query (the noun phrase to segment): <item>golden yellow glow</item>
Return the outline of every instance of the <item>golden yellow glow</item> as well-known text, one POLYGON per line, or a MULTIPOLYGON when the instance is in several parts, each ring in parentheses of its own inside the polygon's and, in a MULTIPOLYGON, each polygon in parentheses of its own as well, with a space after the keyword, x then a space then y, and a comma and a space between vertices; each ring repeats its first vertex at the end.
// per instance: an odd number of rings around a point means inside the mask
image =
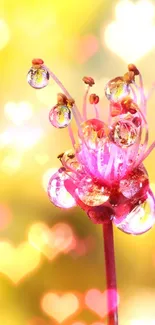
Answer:
MULTIPOLYGON (((26 79, 33 58, 42 58, 47 66, 54 72, 70 93, 81 112, 85 88, 82 78, 86 75, 95 79, 95 85, 90 89, 90 93, 95 93, 100 96, 99 108, 102 119, 106 123, 109 110, 109 103, 104 96, 104 88, 107 81, 126 72, 128 67, 124 62, 139 60, 138 67, 143 74, 145 90, 149 89, 155 78, 155 62, 154 58, 155 32, 154 0, 132 0, 77 0, 0 0, 0 181, 0 303, 0 325, 48 325, 54 322, 68 325, 103 325, 105 320, 95 322, 93 313, 89 310, 83 313, 85 290, 93 289, 93 283, 98 283, 98 290, 105 282, 105 274, 100 268, 103 255, 102 249, 101 226, 94 226, 80 209, 62 210, 53 206, 47 195, 47 186, 50 178, 61 165, 57 155, 72 148, 67 129, 55 129, 49 122, 49 111, 57 103, 57 93, 63 92, 51 78, 47 87, 37 91, 29 86, 26 79), (86 256, 79 255, 91 243, 86 256), (68 297, 69 287, 74 293, 68 297), (81 298, 74 291, 81 292, 81 298), (79 314, 74 313, 76 307, 79 314), (72 249, 71 242, 73 235, 72 249)), ((143 319, 147 325, 153 325, 150 320, 155 319, 154 308, 155 297, 149 293, 155 288, 154 274, 155 270, 155 261, 154 228, 146 234, 139 236, 127 236, 114 227, 115 234, 116 256, 121 305, 120 309, 120 325, 143 325, 143 319), (139 294, 135 304, 133 304, 133 292, 138 292, 138 287, 147 287, 143 296, 139 294), (148 305, 152 307, 153 312, 147 311, 148 305)), ((155 94, 148 104, 149 143, 154 140, 155 94)), ((144 161, 149 174, 152 189, 155 193, 154 152, 144 161)), ((76 123, 73 117, 71 124, 76 141, 78 137, 76 123)), ((88 117, 93 118, 94 106, 88 104, 88 117)), ((60 200, 65 197, 61 193, 60 200)))
POLYGON ((43 154, 41 155, 37 154, 35 157, 35 159, 39 165, 44 165, 48 162, 50 158, 47 154, 43 154))
POLYGON ((2 161, 0 167, 1 165, 1 170, 6 173, 11 175, 12 174, 18 170, 19 170, 21 166, 22 156, 21 154, 13 153, 15 154, 10 154, 6 156, 5 157, 2 161))
POLYGON ((6 22, 2 19, 0 19, 0 50, 2 50, 7 44, 10 38, 10 31, 8 26, 6 22))
POLYGON ((16 248, 12 247, 14 246, 8 242, 5 242, 1 241, 0 244, 0 252, 1 256, 0 263, 0 272, 6 275, 16 284, 24 277, 38 267, 40 263, 40 253, 36 250, 28 243, 26 242, 21 244, 16 248))

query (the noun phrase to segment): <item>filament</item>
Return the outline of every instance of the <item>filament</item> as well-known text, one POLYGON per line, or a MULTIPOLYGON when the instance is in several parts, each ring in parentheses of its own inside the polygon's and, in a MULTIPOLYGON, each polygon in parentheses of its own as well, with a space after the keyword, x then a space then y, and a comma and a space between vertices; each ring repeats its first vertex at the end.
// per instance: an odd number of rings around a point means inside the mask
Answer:
POLYGON ((69 134, 73 147, 75 146, 75 140, 74 136, 71 125, 68 125, 68 130, 69 134))
POLYGON ((146 100, 145 96, 143 83, 143 79, 141 74, 139 74, 139 78, 140 88, 141 102, 142 108, 145 115, 146 117, 146 100))
POLYGON ((99 110, 97 106, 96 105, 95 103, 94 106, 96 117, 96 119, 99 119, 100 118, 99 114, 99 110))
MULTIPOLYGON (((70 94, 66 89, 61 82, 57 77, 47 66, 43 65, 43 66, 48 72, 51 77, 59 86, 67 97, 71 99, 72 98, 70 94)), ((82 122, 82 118, 80 113, 75 103, 74 106, 74 110, 73 114, 77 124, 82 122)))
POLYGON ((83 101, 83 116, 84 120, 87 120, 87 100, 90 88, 89 84, 88 87, 85 93, 83 101))

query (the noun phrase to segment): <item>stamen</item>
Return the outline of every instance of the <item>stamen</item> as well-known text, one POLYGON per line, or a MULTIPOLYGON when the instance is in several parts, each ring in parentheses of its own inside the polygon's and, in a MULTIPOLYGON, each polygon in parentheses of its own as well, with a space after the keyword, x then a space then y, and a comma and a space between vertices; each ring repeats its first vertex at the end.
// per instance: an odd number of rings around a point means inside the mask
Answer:
MULTIPOLYGON (((107 178, 109 178, 109 181, 110 179, 109 175, 110 177, 110 172, 111 172, 114 159, 114 154, 113 150, 109 150, 112 152, 110 152, 110 156, 105 172, 104 176, 105 180, 107 178)), ((112 149, 112 148, 113 147, 109 148, 112 149)))
MULTIPOLYGON (((66 89, 61 82, 56 76, 47 66, 43 65, 43 67, 47 70, 51 77, 59 86, 67 97, 71 99, 72 98, 70 94, 66 89)), ((78 120, 81 124, 82 121, 82 118, 80 113, 76 105, 74 103, 74 107, 72 108, 73 114, 77 123, 78 120)))
POLYGON ((141 100, 141 104, 143 112, 145 115, 146 117, 146 99, 144 91, 143 79, 141 74, 139 72, 139 76, 140 90, 141 100))
POLYGON ((150 147, 148 149, 143 155, 141 158, 141 161, 140 159, 138 163, 137 161, 136 167, 142 163, 148 156, 155 147, 155 140, 150 147))
POLYGON ((75 141, 74 135, 72 129, 71 125, 68 125, 68 130, 69 134, 73 147, 74 147, 76 142, 75 141))
POLYGON ((133 99, 136 104, 137 102, 137 96, 135 91, 131 85, 130 83, 130 88, 133 95, 133 99))
POLYGON ((100 118, 98 106, 97 108, 96 104, 94 104, 95 113, 96 115, 96 119, 99 119, 100 118))
POLYGON ((148 125, 145 117, 141 110, 139 108, 139 111, 138 111, 141 116, 143 120, 144 124, 146 130, 145 137, 142 149, 140 155, 140 156, 136 163, 136 166, 139 165, 139 161, 141 161, 141 158, 144 154, 148 144, 149 134, 148 125))
POLYGON ((87 100, 90 88, 89 84, 88 86, 85 93, 83 101, 83 115, 84 121, 87 120, 87 100))

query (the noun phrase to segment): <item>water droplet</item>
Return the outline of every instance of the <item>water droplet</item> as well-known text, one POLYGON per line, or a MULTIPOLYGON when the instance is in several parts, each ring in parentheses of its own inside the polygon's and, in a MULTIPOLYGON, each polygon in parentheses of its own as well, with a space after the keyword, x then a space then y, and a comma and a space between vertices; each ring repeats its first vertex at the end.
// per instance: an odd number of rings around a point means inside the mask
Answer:
POLYGON ((73 150, 71 150, 73 149, 69 150, 65 152, 64 153, 61 159, 61 162, 63 166, 67 169, 79 172, 82 171, 82 165, 79 163, 73 150))
POLYGON ((146 171, 144 167, 142 166, 132 171, 127 177, 122 179, 120 182, 120 190, 123 195, 127 198, 129 198, 129 199, 133 197, 137 194, 139 196, 143 196, 147 192, 149 184, 148 176, 146 171))
POLYGON ((146 199, 143 203, 139 204, 137 203, 131 211, 127 214, 125 218, 121 218, 120 220, 114 217, 113 221, 116 226, 121 230, 126 233, 134 235, 137 235, 142 234, 146 232, 150 229, 151 229, 155 222, 155 199, 152 192, 148 190, 146 199))
POLYGON ((104 203, 108 200, 110 193, 107 187, 103 186, 99 184, 94 183, 91 178, 86 177, 84 178, 83 178, 79 184, 77 189, 76 192, 82 202, 89 206, 98 206, 104 203))
POLYGON ((118 121, 112 125, 112 128, 109 135, 110 139, 118 146, 123 147, 128 147, 134 144, 137 139, 138 134, 136 126, 131 122, 126 120, 120 120, 118 121))
POLYGON ((130 91, 129 86, 127 83, 125 83, 122 77, 116 77, 108 82, 105 87, 105 94, 108 100, 116 102, 120 100, 128 95, 130 91))
POLYGON ((65 180, 70 179, 69 175, 66 174, 64 170, 62 168, 58 170, 51 178, 48 185, 48 195, 52 203, 56 206, 62 208, 70 208, 74 206, 76 206, 76 201, 66 189, 64 183, 65 180))
POLYGON ((36 88, 34 89, 39 89, 43 88, 47 86, 49 81, 49 73, 46 69, 42 67, 38 68, 31 67, 27 75, 27 80, 31 87, 36 88))
POLYGON ((49 114, 49 119, 52 125, 57 128, 64 128, 68 126, 71 121, 71 111, 67 106, 63 105, 58 105, 60 106, 54 106, 51 110, 49 114))
POLYGON ((109 130, 106 124, 103 122, 99 120, 95 119, 91 119, 81 124, 81 126, 85 141, 87 145, 90 149, 95 149, 100 145, 104 143, 109 131, 109 130))

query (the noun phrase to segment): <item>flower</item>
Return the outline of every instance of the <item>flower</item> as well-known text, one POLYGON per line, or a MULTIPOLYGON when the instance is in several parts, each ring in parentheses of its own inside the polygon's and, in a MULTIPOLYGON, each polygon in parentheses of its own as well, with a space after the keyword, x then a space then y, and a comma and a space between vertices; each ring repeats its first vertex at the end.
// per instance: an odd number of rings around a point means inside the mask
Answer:
POLYGON ((87 101, 90 88, 94 84, 94 80, 90 77, 84 77, 83 80, 89 86, 85 93, 83 107, 83 116, 79 111, 73 100, 69 108, 67 108, 67 104, 72 99, 70 95, 54 74, 46 66, 42 66, 60 86, 64 93, 65 101, 54 112, 50 113, 55 122, 51 121, 52 125, 61 128, 67 126, 72 143, 73 149, 69 150, 58 156, 61 162, 62 166, 50 179, 48 189, 48 194, 51 201, 57 206, 61 208, 68 208, 78 205, 85 211, 93 223, 101 224, 110 219, 121 230, 127 233, 136 235, 148 231, 153 225, 155 221, 155 198, 150 188, 148 175, 143 163, 146 158, 155 147, 155 141, 148 149, 148 125, 146 119, 146 114, 147 98, 144 93, 142 77, 135 65, 131 64, 128 67, 128 72, 122 77, 117 77, 109 81, 105 87, 105 94, 109 102, 109 115, 108 124, 100 119, 100 113, 97 105, 100 98, 95 94, 90 95, 89 99, 95 110, 95 116, 91 119, 87 119, 87 101), (74 135, 70 123, 73 114, 76 121, 78 129, 78 145, 75 141, 74 135), (136 75, 139 79, 139 87, 135 80, 136 75), (137 88, 139 92, 137 97, 137 88), (137 101, 140 96, 140 102, 137 101))

